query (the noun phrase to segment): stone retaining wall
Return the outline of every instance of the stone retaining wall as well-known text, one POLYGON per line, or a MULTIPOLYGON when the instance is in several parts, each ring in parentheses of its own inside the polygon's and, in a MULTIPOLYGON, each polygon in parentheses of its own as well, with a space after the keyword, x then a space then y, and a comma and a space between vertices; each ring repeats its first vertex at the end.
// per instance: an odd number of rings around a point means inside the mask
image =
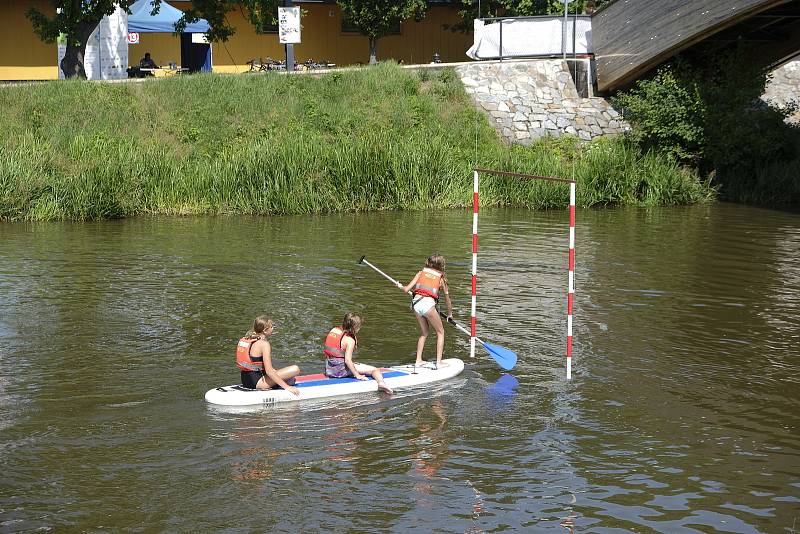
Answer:
MULTIPOLYGON (((800 106, 800 60, 796 60, 788 63, 774 71, 772 79, 768 84, 762 99, 780 107, 782 107, 794 101, 800 106)), ((800 109, 789 119, 789 122, 796 123, 800 123, 800 109)))
POLYGON ((487 62, 464 64, 455 68, 465 87, 480 109, 485 111, 500 134, 511 143, 529 144, 533 140, 547 136, 558 137, 564 134, 570 134, 586 141, 598 136, 619 134, 629 127, 606 100, 598 97, 580 98, 565 60, 527 60, 521 61, 487 62))
MULTIPOLYGON (((566 62, 562 60, 521 60, 523 61, 479 62, 457 65, 455 70, 478 107, 486 113, 502 137, 511 143, 529 144, 534 140, 547 136, 558 137, 568 133, 586 141, 602 135, 614 135, 624 132, 629 126, 607 100, 599 97, 580 98, 566 62)), ((773 72, 773 76, 762 98, 780 107, 794 101, 800 105, 800 60, 790 62, 773 72)), ((788 121, 800 124, 800 109, 788 121)))

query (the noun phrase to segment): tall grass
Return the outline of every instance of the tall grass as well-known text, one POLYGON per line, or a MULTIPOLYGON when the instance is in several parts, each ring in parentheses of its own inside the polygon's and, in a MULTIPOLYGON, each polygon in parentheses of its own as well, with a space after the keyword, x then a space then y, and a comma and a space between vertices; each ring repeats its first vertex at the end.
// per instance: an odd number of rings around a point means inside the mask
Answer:
MULTIPOLYGON (((100 84, 69 81, 0 89, 0 218, 8 220, 87 219, 124 217, 143 214, 311 213, 337 211, 463 207, 471 202, 471 170, 474 165, 520 172, 577 178, 579 204, 685 204, 713 198, 713 190, 663 157, 640 153, 620 139, 603 139, 583 146, 572 139, 546 140, 527 147, 506 147, 470 101, 453 71, 422 77, 385 63, 374 68, 315 77, 270 75, 234 76, 201 75, 131 84, 100 84)), ((545 209, 565 206, 568 190, 556 184, 489 176, 482 181, 481 202, 487 205, 511 205, 545 209)))

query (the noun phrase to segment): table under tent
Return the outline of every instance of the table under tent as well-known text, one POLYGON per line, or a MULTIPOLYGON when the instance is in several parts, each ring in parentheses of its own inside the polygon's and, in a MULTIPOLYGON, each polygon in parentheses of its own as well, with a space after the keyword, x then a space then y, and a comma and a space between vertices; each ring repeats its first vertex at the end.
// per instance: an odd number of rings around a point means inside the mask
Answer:
MULTIPOLYGON (((183 16, 183 12, 162 0, 157 14, 152 15, 153 6, 151 0, 139 0, 130 7, 131 12, 127 20, 129 33, 175 33, 175 23, 183 16)), ((210 72, 212 68, 212 56, 211 45, 192 35, 203 34, 208 31, 209 25, 207 21, 201 19, 196 22, 187 24, 180 36, 180 66, 187 72, 210 72)))

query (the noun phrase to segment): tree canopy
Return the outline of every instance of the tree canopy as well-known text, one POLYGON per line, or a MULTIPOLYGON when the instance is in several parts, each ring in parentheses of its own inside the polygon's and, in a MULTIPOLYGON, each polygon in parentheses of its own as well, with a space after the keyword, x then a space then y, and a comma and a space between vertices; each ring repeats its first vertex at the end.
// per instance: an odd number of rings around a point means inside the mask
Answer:
MULTIPOLYGON (((45 42, 53 43, 62 36, 66 41, 66 53, 61 63, 61 67, 66 77, 86 77, 83 62, 86 44, 90 36, 104 16, 112 14, 117 6, 127 10, 136 0, 94 0, 90 1, 82 0, 50 0, 50 4, 55 8, 55 15, 49 16, 34 8, 28 9, 27 16, 32 24, 35 33, 45 42)), ((156 4, 154 10, 157 11, 161 0, 155 0, 156 4)))
POLYGON ((337 0, 345 18, 358 29, 360 33, 368 37, 370 45, 370 63, 375 63, 377 54, 377 42, 380 38, 391 34, 401 22, 412 17, 418 20, 423 18, 427 9, 427 0, 337 0))
POLYGON ((209 23, 210 29, 207 35, 210 41, 227 41, 236 30, 228 22, 226 14, 234 9, 241 8, 247 13, 250 22, 257 33, 263 33, 277 22, 277 8, 283 5, 283 0, 192 0, 190 7, 184 11, 184 15, 177 25, 178 32, 189 22, 195 22, 200 19, 204 19, 209 23))
POLYGON ((85 26, 91 26, 90 34, 104 16, 112 14, 118 5, 124 9, 128 9, 137 0, 97 0, 90 2, 82 0, 51 0, 50 4, 55 8, 56 14, 50 17, 35 8, 29 8, 27 16, 31 22, 36 33, 44 42, 53 43, 62 35, 66 37, 68 43, 76 39, 76 30, 85 26))
MULTIPOLYGON (((137 0, 49 0, 56 14, 49 16, 35 8, 28 9, 27 16, 32 24, 35 33, 45 42, 54 42, 60 38, 65 39, 66 52, 60 66, 66 77, 87 77, 83 64, 87 40, 104 16, 114 13, 117 6, 130 12, 130 8, 137 0)), ((207 35, 211 41, 226 41, 236 31, 227 22, 226 13, 240 6, 247 10, 251 22, 258 32, 274 22, 280 0, 192 0, 191 4, 176 26, 176 32, 180 32, 189 22, 194 22, 201 18, 206 19, 211 27, 207 35)), ((158 13, 161 0, 153 0, 153 14, 158 13)))
MULTIPOLYGON (((564 0, 481 0, 480 18, 487 18, 503 16, 525 16, 560 15, 564 13, 564 0)), ((460 0, 460 8, 459 13, 464 19, 463 23, 452 26, 451 29, 458 30, 472 30, 472 20, 479 17, 477 0, 460 0)), ((612 2, 614 0, 569 0, 568 9, 570 14, 590 13, 594 10, 612 2)))

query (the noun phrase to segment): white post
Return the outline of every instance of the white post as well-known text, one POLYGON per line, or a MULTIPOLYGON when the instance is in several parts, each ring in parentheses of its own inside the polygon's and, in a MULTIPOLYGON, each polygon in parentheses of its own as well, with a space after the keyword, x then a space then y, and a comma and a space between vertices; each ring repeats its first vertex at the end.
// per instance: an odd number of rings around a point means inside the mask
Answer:
POLYGON ((574 256, 575 234, 575 216, 576 186, 575 182, 570 182, 570 204, 569 208, 570 226, 569 234, 568 287, 567 331, 566 364, 566 368, 567 380, 571 379, 572 361, 572 339, 573 333, 572 329, 573 317, 574 293, 574 256))
POLYGON ((471 291, 471 318, 470 357, 474 358, 475 354, 476 332, 476 310, 477 288, 477 239, 478 217, 478 193, 479 173, 475 169, 474 174, 473 199, 473 223, 472 246, 472 268, 471 291))

